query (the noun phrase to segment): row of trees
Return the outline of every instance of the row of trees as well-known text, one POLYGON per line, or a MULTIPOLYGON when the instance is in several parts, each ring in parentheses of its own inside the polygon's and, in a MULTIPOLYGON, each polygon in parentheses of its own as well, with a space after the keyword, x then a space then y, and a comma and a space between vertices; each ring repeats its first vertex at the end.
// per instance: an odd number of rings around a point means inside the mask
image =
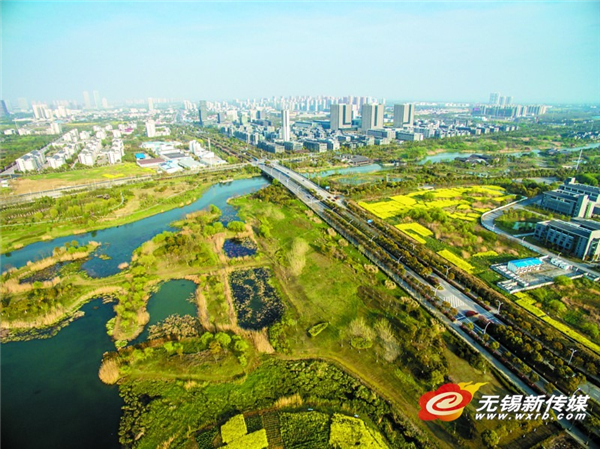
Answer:
MULTIPOLYGON (((482 303, 489 309, 491 305, 496 306, 501 302, 503 309, 502 319, 514 328, 522 329, 545 346, 551 346, 555 352, 560 354, 559 358, 564 361, 570 356, 569 348, 577 347, 583 362, 578 368, 585 370, 591 366, 600 364, 600 358, 582 346, 572 342, 558 331, 540 320, 530 315, 480 279, 453 266, 448 266, 448 272, 461 288, 467 288, 466 292, 474 299, 482 303)), ((389 251, 422 276, 428 276, 434 268, 441 275, 445 277, 447 262, 437 254, 421 245, 414 247, 413 243, 397 229, 389 225, 382 220, 375 218, 372 223, 387 235, 393 238, 393 242, 389 237, 382 237, 378 240, 389 251), (411 252, 399 247, 414 248, 411 252)), ((540 370, 550 378, 555 379, 559 385, 568 389, 569 385, 566 379, 560 379, 560 373, 555 373, 553 367, 544 364, 540 366, 540 370)), ((355 213, 365 218, 372 219, 369 214, 353 202, 349 202, 349 208, 355 213)), ((505 341, 503 335, 499 333, 498 338, 502 344, 506 343, 510 348, 510 341, 505 341)))

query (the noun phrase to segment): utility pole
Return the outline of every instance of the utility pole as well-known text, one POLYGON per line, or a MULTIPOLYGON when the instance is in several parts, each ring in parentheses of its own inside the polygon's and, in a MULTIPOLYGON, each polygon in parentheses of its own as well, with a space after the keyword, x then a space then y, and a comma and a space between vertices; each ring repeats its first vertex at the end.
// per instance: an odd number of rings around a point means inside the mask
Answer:
POLYGON ((572 348, 569 350, 571 351, 571 355, 569 359, 568 365, 570 365, 571 362, 573 357, 574 353, 578 351, 577 350, 572 348))

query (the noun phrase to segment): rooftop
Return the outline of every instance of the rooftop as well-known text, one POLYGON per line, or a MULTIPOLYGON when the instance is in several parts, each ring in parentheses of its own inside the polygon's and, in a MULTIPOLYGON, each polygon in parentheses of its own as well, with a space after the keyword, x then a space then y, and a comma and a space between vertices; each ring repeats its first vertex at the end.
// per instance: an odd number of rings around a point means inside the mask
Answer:
POLYGON ((533 266, 542 265, 543 263, 540 259, 536 258, 527 258, 525 259, 515 260, 508 262, 518 268, 523 268, 533 266))

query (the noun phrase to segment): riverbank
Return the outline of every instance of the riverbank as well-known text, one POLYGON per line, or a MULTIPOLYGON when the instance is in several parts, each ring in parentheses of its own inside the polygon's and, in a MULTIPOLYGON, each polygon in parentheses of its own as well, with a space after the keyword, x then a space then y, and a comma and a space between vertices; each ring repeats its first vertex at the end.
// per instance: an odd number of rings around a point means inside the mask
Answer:
MULTIPOLYGON (((68 200, 69 196, 46 200, 39 208, 43 216, 35 216, 35 207, 31 212, 27 209, 28 215, 18 222, 8 224, 2 219, 2 239, 0 243, 0 255, 19 250, 37 242, 48 241, 67 236, 84 234, 131 223, 178 208, 184 207, 198 200, 213 185, 219 181, 219 175, 198 184, 194 177, 183 177, 170 180, 145 182, 138 184, 116 187, 111 192, 118 204, 104 216, 87 218, 83 223, 81 219, 51 219, 52 209, 57 209, 56 205, 68 200), (196 185, 190 189, 190 181, 196 185)), ((2 215, 6 217, 20 212, 21 205, 5 208, 2 215)), ((254 177, 256 174, 236 173, 232 178, 239 180, 254 177)))
MULTIPOLYGON (((485 394, 510 393, 471 353, 444 333, 443 329, 349 244, 280 187, 271 186, 258 192, 251 198, 247 196, 232 201, 258 245, 258 253, 247 261, 249 265, 261 260, 272 274, 268 280, 285 306, 282 320, 268 325, 268 342, 275 354, 259 350, 257 343, 241 334, 247 317, 235 300, 237 285, 256 286, 256 282, 233 282, 231 276, 242 267, 227 261, 225 277, 217 271, 207 271, 197 279, 202 295, 197 294, 199 322, 213 324, 218 315, 220 333, 230 334, 223 341, 237 337, 253 342, 254 350, 264 353, 242 370, 232 357, 235 352, 226 345, 208 347, 214 336, 197 333, 194 337, 162 340, 120 351, 105 358, 118 360, 118 372, 110 378, 118 381, 123 397, 131 410, 139 410, 138 418, 127 415, 121 423, 122 444, 137 434, 141 423, 162 422, 164 427, 155 426, 141 437, 141 444, 156 446, 174 437, 180 446, 193 437, 194 430, 220 421, 231 402, 219 398, 235 394, 237 411, 244 413, 286 401, 291 391, 278 387, 276 394, 268 393, 261 383, 265 369, 267 385, 275 385, 288 374, 272 368, 276 358, 301 368, 291 377, 308 381, 309 367, 316 363, 321 374, 320 386, 312 390, 307 405, 336 400, 335 392, 343 388, 322 380, 333 362, 360 382, 363 394, 374 399, 376 394, 392 404, 395 415, 404 425, 389 422, 398 443, 421 433, 441 447, 479 448, 482 440, 472 436, 499 427, 491 422, 473 422, 459 430, 446 423, 421 421, 417 418, 419 397, 445 380, 446 376, 456 376, 460 379, 475 378, 489 382, 480 390, 485 394), (191 395, 200 381, 203 386, 202 412, 189 401, 190 408, 174 414, 172 405, 191 395), (144 394, 163 397, 165 401, 149 410, 140 410, 134 399, 144 394), (184 435, 180 430, 183 426, 191 430, 184 435), (454 371, 446 372, 450 360, 454 371), (324 323, 318 332, 309 331, 324 323), (328 363, 311 361, 324 358, 328 363), (246 395, 248 387, 255 392, 246 395), (209 371, 217 376, 206 377, 209 371), (219 314, 224 307, 229 312, 219 314)), ((200 218, 185 224, 178 235, 196 235, 195 245, 205 241, 201 234, 209 221, 200 218)), ((246 292, 254 312, 266 317, 274 305, 260 301, 267 291, 261 286, 255 303, 253 289, 246 292)), ((347 412, 363 416, 367 411, 353 402, 356 398, 346 397, 347 412)), ((177 251, 173 248, 164 248, 171 257, 184 257, 190 251, 177 251)), ((516 440, 523 431, 514 425, 509 440, 516 440)), ((212 262, 202 263, 196 270, 201 274, 212 262)), ((150 248, 156 258, 161 254, 161 246, 150 248)), ((222 248, 214 247, 222 267, 222 248)), ((293 388, 294 392, 305 398, 301 389, 293 388)), ((428 447, 421 439, 417 447, 428 447)), ((185 238, 177 245, 186 248, 185 238)))
POLYGON ((3 343, 53 337, 61 329, 80 316, 80 307, 95 298, 100 297, 107 299, 123 292, 121 284, 123 276, 115 276, 108 280, 91 279, 84 276, 80 271, 81 263, 100 247, 97 242, 91 242, 86 246, 69 245, 55 250, 53 256, 31 263, 19 269, 12 269, 2 274, 2 283, 0 289, 3 299, 1 311, 0 333, 3 343))

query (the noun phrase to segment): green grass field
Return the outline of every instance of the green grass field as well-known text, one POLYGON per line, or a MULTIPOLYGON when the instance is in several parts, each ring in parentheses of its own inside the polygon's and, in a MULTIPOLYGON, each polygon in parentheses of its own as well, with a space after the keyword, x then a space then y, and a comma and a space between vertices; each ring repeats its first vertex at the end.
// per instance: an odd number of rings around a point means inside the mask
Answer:
POLYGON ((59 173, 52 173, 29 176, 25 178, 37 181, 52 180, 60 180, 70 182, 76 181, 107 180, 135 176, 147 175, 157 173, 152 169, 139 167, 137 164, 130 162, 125 162, 120 164, 94 167, 79 170, 75 170, 59 173))

